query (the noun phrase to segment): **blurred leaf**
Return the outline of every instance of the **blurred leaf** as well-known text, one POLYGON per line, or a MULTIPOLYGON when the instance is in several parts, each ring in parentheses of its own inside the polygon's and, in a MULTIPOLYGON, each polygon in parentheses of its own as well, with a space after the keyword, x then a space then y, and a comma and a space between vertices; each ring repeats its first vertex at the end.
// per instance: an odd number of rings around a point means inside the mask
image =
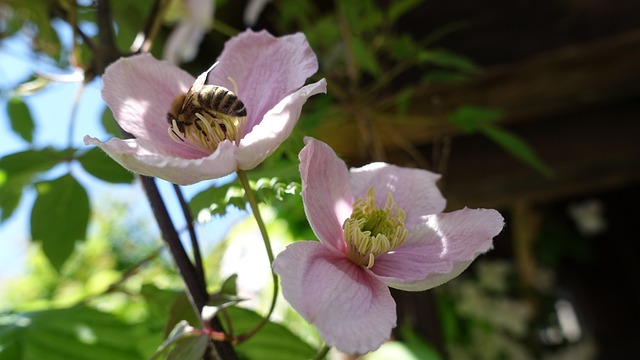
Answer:
POLYGON ((185 337, 178 342, 170 352, 167 357, 167 360, 201 360, 207 348, 209 341, 208 337, 204 334, 198 335, 185 337))
POLYGON ((185 319, 177 322, 155 353, 151 356, 150 360, 156 359, 170 349, 172 349, 165 359, 183 359, 188 360, 192 359, 197 360, 202 359, 205 350, 209 339, 206 335, 196 331, 185 319))
POLYGON ((219 293, 229 295, 236 296, 237 294, 237 279, 238 275, 237 274, 233 274, 226 279, 221 286, 219 293))
POLYGON ((429 63, 443 67, 455 69, 464 72, 470 73, 479 71, 478 70, 477 66, 469 59, 463 56, 447 50, 441 49, 429 49, 421 52, 418 60, 423 63, 429 63))
POLYGON ((467 133, 477 132, 481 128, 496 121, 503 116, 501 110, 471 106, 460 106, 453 114, 449 116, 449 121, 467 133))
MULTIPOLYGON (((237 345, 236 350, 241 357, 248 359, 275 360, 291 360, 308 359, 312 358, 316 351, 312 346, 303 341, 284 326, 273 322, 268 322, 264 327, 247 341, 237 345)), ((246 309, 235 307, 231 307, 226 310, 230 318, 235 333, 238 334, 244 333, 250 330, 261 320, 261 316, 252 311, 246 309)))
POLYGON ((116 317, 84 306, 77 306, 69 308, 56 309, 0 316, 0 360, 27 360, 36 359, 65 360, 100 360, 105 359, 138 360, 144 357, 138 348, 137 344, 145 340, 149 335, 143 327, 125 323, 116 317))
POLYGON ((7 111, 11 125, 12 130, 27 142, 31 143, 33 139, 33 134, 35 126, 30 110, 20 97, 12 97, 7 103, 7 111))
POLYGON ((358 36, 352 36, 350 41, 353 52, 352 54, 359 68, 372 75, 375 76, 379 75, 381 71, 377 58, 374 51, 364 43, 362 39, 358 36))
POLYGON ((79 157, 78 159, 84 169, 92 175, 107 182, 114 183, 131 183, 135 178, 134 174, 124 168, 119 164, 113 160, 103 151, 98 147, 94 147, 79 157))
POLYGON ((111 111, 107 106, 102 114, 101 121, 102 125, 106 132, 116 137, 120 137, 122 135, 119 127, 111 111))
POLYGON ((179 325, 182 321, 186 321, 189 324, 199 324, 200 320, 196 314, 195 311, 186 294, 183 293, 176 298, 172 304, 168 315, 168 319, 165 328, 164 333, 167 338, 175 327, 179 325))
POLYGON ((548 177, 553 177, 553 172, 522 139, 511 133, 497 127, 492 126, 482 127, 480 131, 514 156, 535 169, 539 171, 548 177))
POLYGON ((39 150, 28 150, 7 155, 0 159, 0 222, 10 217, 19 204, 24 187, 30 185, 37 174, 48 170, 67 158, 66 152, 62 151, 58 151, 51 148, 46 148, 39 150))
POLYGON ((422 0, 397 0, 392 2, 386 13, 386 17, 387 16, 391 22, 394 22, 400 17, 416 7, 416 6, 422 2, 422 0))
POLYGON ((548 177, 552 176, 553 172, 522 139, 511 133, 493 124, 502 116, 502 112, 498 110, 471 106, 462 106, 449 116, 449 121, 467 133, 472 133, 479 132, 486 136, 503 148, 509 153, 545 175, 548 177))
POLYGON ((76 241, 85 239, 90 209, 89 199, 85 190, 71 175, 67 174, 55 180, 41 182, 36 185, 38 193, 31 212, 31 233, 33 241, 40 241, 44 253, 56 270, 60 271, 64 263, 73 251, 76 241))
POLYGON ((433 346, 428 343, 416 333, 408 326, 400 327, 400 332, 403 340, 406 345, 410 350, 418 359, 425 360, 441 360, 443 359, 433 346))

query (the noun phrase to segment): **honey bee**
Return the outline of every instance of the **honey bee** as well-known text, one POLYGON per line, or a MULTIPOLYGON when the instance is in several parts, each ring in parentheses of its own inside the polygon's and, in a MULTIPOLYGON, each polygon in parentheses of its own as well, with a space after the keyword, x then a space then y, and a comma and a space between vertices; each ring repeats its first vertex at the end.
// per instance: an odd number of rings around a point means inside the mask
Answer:
POLYGON ((169 131, 178 139, 184 142, 187 132, 191 132, 189 128, 194 126, 201 135, 197 137, 207 142, 212 141, 218 142, 225 139, 235 140, 240 129, 246 121, 247 112, 245 106, 235 93, 224 87, 212 85, 205 85, 208 75, 218 63, 215 63, 212 67, 199 76, 188 91, 175 98, 167 114, 167 119, 170 125, 169 131), (209 132, 222 132, 222 138, 210 140, 210 137, 214 135, 209 132), (220 130, 211 130, 216 128, 220 130))

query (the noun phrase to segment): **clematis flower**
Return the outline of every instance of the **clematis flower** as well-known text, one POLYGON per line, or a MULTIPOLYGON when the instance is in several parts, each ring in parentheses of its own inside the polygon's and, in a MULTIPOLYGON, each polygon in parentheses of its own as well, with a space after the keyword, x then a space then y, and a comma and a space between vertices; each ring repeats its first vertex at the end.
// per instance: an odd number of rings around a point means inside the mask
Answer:
POLYGON ((349 170, 328 145, 311 138, 305 138, 306 145, 300 153, 303 203, 308 220, 319 241, 299 241, 288 246, 274 261, 274 269, 280 276, 283 295, 295 310, 316 327, 327 344, 347 353, 365 353, 375 350, 389 337, 396 322, 395 304, 388 287, 409 291, 427 290, 450 280, 460 274, 478 255, 492 248, 492 240, 503 228, 504 220, 497 211, 490 209, 465 209, 442 214, 446 202, 435 184, 440 176, 425 170, 404 168, 384 163, 375 163, 349 170))
POLYGON ((158 60, 147 54, 123 58, 108 67, 103 77, 102 96, 120 126, 136 138, 125 140, 114 138, 106 142, 85 135, 84 143, 97 145, 122 166, 138 174, 158 177, 180 185, 185 185, 225 176, 239 169, 246 170, 254 168, 273 152, 290 134, 300 115, 302 106, 310 96, 326 91, 326 80, 304 86, 305 80, 318 70, 317 58, 302 33, 277 38, 265 31, 257 32, 248 30, 227 41, 216 66, 195 79, 186 72, 167 62, 158 60), (198 107, 187 122, 176 122, 168 112, 187 98, 201 105, 207 101, 200 97, 189 98, 188 91, 200 92, 206 84, 223 87, 225 93, 235 94, 239 102, 234 103, 237 113, 229 114, 226 110, 215 111, 198 107))

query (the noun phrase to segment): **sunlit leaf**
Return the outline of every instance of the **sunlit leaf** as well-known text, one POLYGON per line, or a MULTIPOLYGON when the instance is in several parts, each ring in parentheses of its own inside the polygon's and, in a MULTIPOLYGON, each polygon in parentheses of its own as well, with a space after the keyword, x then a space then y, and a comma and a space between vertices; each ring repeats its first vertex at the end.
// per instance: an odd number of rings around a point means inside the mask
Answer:
POLYGON ((491 126, 482 128, 480 131, 499 145, 511 154, 525 163, 549 177, 553 176, 553 170, 544 163, 530 146, 520 138, 509 132, 500 128, 491 126))
POLYGON ((418 359, 425 360, 441 360, 443 359, 434 347, 421 337, 408 326, 400 327, 400 331, 403 341, 410 350, 418 359))
POLYGON ((143 327, 123 322, 115 316, 82 306, 77 306, 70 308, 56 309, 25 313, 0 316, 0 360, 26 360, 37 359, 60 360, 109 360, 113 359, 128 360, 137 360, 145 357, 139 348, 137 344, 146 340, 149 335, 143 327))
MULTIPOLYGON (((316 352, 315 349, 295 335, 289 329, 282 325, 272 322, 268 322, 265 326, 247 341, 240 343, 236 349, 240 356, 247 359, 276 360, 288 360, 311 359, 316 352)), ((252 329, 261 320, 261 316, 249 310, 236 307, 231 307, 226 310, 230 318, 235 333, 240 334, 244 333, 252 329)))
POLYGON ((92 175, 107 182, 114 183, 131 183, 135 178, 134 174, 124 168, 113 160, 103 151, 99 148, 95 147, 83 154, 78 159, 84 169, 92 175))
POLYGON ((10 217, 15 209, 19 204, 24 187, 30 185, 36 175, 52 168, 66 158, 65 152, 58 151, 51 148, 46 148, 38 150, 30 150, 14 153, 0 158, 0 222, 10 217))
POLYGON ((19 97, 12 97, 7 103, 7 110, 12 130, 21 137, 21 138, 30 143, 33 139, 33 134, 35 126, 31 113, 26 103, 19 97))
POLYGON ((71 175, 67 174, 55 180, 41 182, 36 185, 38 193, 31 214, 31 234, 33 240, 41 242, 44 253, 56 270, 60 271, 61 267, 73 251, 76 241, 85 239, 90 209, 89 199, 85 190, 71 175))

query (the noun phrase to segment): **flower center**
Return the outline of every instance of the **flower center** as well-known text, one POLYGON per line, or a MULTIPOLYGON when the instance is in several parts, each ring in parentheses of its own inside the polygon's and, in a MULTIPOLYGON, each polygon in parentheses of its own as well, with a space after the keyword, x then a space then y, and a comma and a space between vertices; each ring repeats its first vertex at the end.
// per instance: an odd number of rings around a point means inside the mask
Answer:
POLYGON ((170 137, 177 142, 210 153, 216 150, 219 144, 225 140, 239 142, 242 129, 246 123, 246 109, 241 100, 232 92, 224 87, 211 85, 203 85, 197 89, 193 87, 186 93, 180 95, 174 100, 167 117, 170 125, 168 131, 170 137))
POLYGON ((384 208, 378 207, 375 203, 375 190, 370 186, 364 199, 359 199, 354 203, 352 215, 344 222, 343 226, 347 248, 347 257, 357 264, 370 268, 373 266, 375 257, 388 252, 400 246, 404 241, 408 232, 404 225, 405 213, 396 203, 391 193, 388 194, 384 208))

